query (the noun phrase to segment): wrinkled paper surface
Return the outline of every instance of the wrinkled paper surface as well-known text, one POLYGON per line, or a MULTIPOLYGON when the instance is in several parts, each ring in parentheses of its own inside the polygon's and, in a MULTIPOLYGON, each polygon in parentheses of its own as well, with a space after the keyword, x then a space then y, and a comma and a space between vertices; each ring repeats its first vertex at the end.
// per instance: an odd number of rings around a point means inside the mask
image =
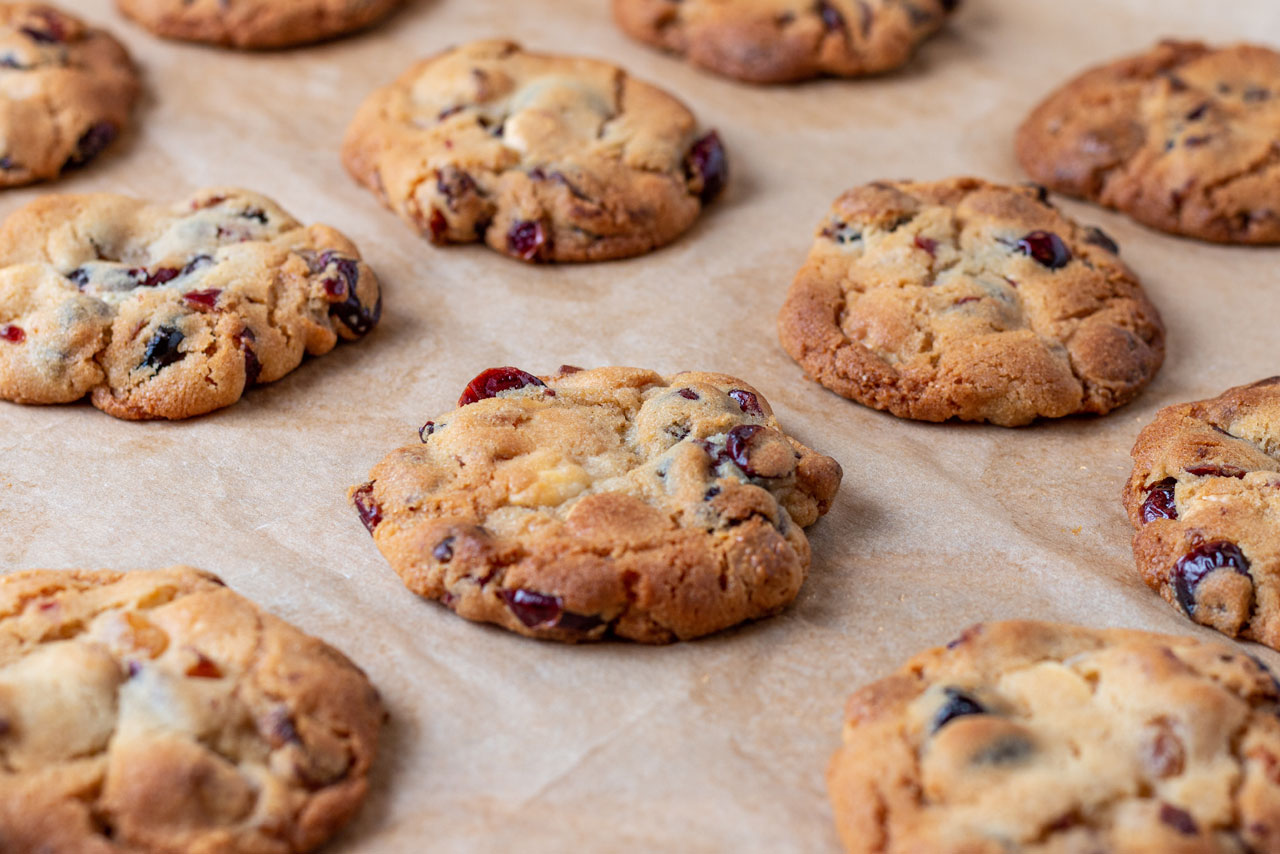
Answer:
POLYGON ((0 194, 0 216, 47 190, 121 192, 170 201, 204 185, 236 184, 267 193, 303 222, 326 222, 352 237, 384 282, 384 322, 366 341, 341 347, 219 413, 181 423, 124 423, 82 405, 0 408, 0 567, 155 567, 183 561, 218 573, 239 591, 352 655, 385 694, 392 716, 364 812, 327 851, 372 854, 495 851, 837 851, 823 778, 847 693, 977 620, 1023 617, 1200 634, 1135 575, 1120 498, 1134 436, 1158 408, 1280 372, 1280 250, 1218 247, 1159 234, 1092 205, 1063 201, 1066 211, 1111 233, 1165 317, 1170 358, 1138 401, 1104 418, 1072 418, 1022 429, 910 423, 850 403, 807 381, 776 341, 775 314, 831 200, 847 186, 882 178, 931 179, 966 173, 1015 182, 1024 178, 1012 155, 1012 133, 1025 113, 1051 89, 1088 65, 1145 48, 1159 35, 1280 43, 1280 8, 1271 0, 1224 4, 1190 0, 968 0, 958 18, 905 72, 877 79, 758 89, 713 77, 629 41, 613 27, 605 0, 415 0, 383 25, 357 37, 311 48, 254 55, 159 41, 119 16, 108 0, 65 0, 68 6, 119 34, 144 70, 147 93, 133 131, 91 167, 55 185, 0 194), (657 649, 616 643, 574 648, 532 641, 463 620, 406 592, 345 502, 345 493, 390 449, 416 441, 421 422, 450 409, 467 380, 488 366, 511 364, 546 374, 562 363, 724 371, 744 378, 764 392, 789 432, 844 464, 845 483, 833 511, 810 530, 814 567, 799 600, 782 616, 700 641, 657 649), (337 154, 344 127, 365 95, 422 56, 471 38, 514 36, 529 46, 606 57, 677 93, 727 142, 733 173, 729 192, 676 245, 630 262, 533 269, 480 247, 433 249, 345 175, 337 154))

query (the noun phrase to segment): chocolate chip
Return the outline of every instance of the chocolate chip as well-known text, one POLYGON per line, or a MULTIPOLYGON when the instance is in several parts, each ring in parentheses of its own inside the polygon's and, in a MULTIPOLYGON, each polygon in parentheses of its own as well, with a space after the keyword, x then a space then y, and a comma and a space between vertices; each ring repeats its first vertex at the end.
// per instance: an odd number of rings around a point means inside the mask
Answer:
POLYGON ((452 535, 446 537, 434 547, 432 554, 435 559, 441 563, 447 563, 451 561, 454 555, 453 544, 456 539, 452 535))
POLYGON ((988 714, 986 708, 972 696, 957 688, 948 687, 943 690, 946 698, 944 704, 934 716, 931 726, 931 731, 936 732, 948 723, 957 718, 964 716, 988 714))
POLYGON ((183 359, 186 354, 179 351, 178 347, 185 337, 182 332, 171 326, 163 325, 158 327, 146 346, 142 361, 140 366, 154 368, 158 371, 183 359))

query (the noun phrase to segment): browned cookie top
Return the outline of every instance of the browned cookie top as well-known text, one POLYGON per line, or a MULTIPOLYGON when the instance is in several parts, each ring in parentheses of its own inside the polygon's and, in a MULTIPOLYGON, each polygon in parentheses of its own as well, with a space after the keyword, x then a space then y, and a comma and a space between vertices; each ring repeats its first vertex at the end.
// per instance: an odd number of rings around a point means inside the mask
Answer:
POLYGON ((1280 650, 1280 376, 1234 389, 1214 399, 1167 407, 1141 432, 1133 450, 1134 470, 1124 492, 1124 503, 1136 531, 1133 547, 1137 564, 1148 584, 1192 619, 1232 636, 1248 638, 1280 650))
POLYGON ((138 76, 125 49, 111 35, 51 6, 34 3, 0 3, 0 186, 13 186, 56 177, 64 171, 86 164, 113 141, 126 124, 139 90, 138 76))
POLYGON ((438 244, 484 241, 493 249, 526 261, 594 261, 637 255, 671 242, 693 222, 703 205, 719 193, 727 177, 725 154, 715 133, 699 135, 693 115, 677 99, 602 61, 528 53, 512 42, 487 41, 468 44, 416 64, 392 84, 372 93, 354 118, 343 145, 343 159, 349 172, 413 227, 438 244))
POLYGON ((392 453, 372 470, 369 482, 351 491, 353 502, 380 549, 411 590, 440 601, 467 619, 491 622, 529 636, 565 641, 594 640, 612 636, 653 643, 692 638, 780 611, 796 596, 809 568, 809 546, 802 530, 827 510, 841 480, 841 466, 783 434, 766 400, 747 384, 722 374, 684 373, 668 377, 636 368, 605 368, 583 371, 565 366, 557 376, 538 378, 512 367, 487 370, 467 386, 456 410, 423 425, 419 441, 392 453))
POLYGON ((379 283, 346 237, 323 225, 304 227, 266 197, 238 189, 207 189, 184 201, 166 207, 109 194, 45 196, 14 212, 0 227, 0 399, 29 403, 70 402, 91 393, 94 406, 125 419, 186 418, 232 404, 254 383, 274 381, 296 368, 305 354, 326 354, 340 338, 356 339, 371 331, 381 313, 379 283))
POLYGON ((108 572, 37 570, 0 577, 0 850, 14 854, 176 854, 293 854, 314 849, 352 816, 364 798, 384 714, 379 697, 363 673, 335 649, 264 612, 211 575, 181 566, 158 571, 108 572))
POLYGON ((1158 229, 1219 242, 1260 244, 1280 242, 1280 53, 1252 44, 1215 49, 1199 43, 1164 41, 1147 53, 1087 71, 1046 99, 1021 126, 1016 143, 1019 159, 1034 179, 1064 193, 1100 201, 1158 229))
POLYGON ((905 418, 983 420, 1008 426, 1077 413, 1104 413, 1130 400, 1151 379, 1163 360, 1164 332, 1158 315, 1109 238, 1097 229, 1081 227, 1054 208, 1039 188, 1002 186, 962 177, 937 183, 878 182, 848 191, 836 201, 788 295, 778 322, 782 344, 813 378, 845 397, 905 418))
POLYGON ((949 645, 920 654, 892 676, 859 690, 848 701, 843 745, 829 766, 828 782, 836 820, 847 851, 856 854, 1271 854, 1280 848, 1280 686, 1263 664, 1233 646, 1135 631, 1091 629, 1043 623, 1017 622, 975 626, 949 645))
POLYGON ((822 75, 858 76, 895 69, 908 61, 920 43, 937 31, 959 4, 959 0, 613 0, 614 15, 622 29, 634 38, 687 57, 692 63, 727 76, 756 83, 790 82, 822 75))
POLYGON ((363 28, 384 17, 401 4, 402 0, 116 0, 120 10, 156 34, 166 38, 208 43, 239 48, 269 49, 309 43, 338 36, 363 28))

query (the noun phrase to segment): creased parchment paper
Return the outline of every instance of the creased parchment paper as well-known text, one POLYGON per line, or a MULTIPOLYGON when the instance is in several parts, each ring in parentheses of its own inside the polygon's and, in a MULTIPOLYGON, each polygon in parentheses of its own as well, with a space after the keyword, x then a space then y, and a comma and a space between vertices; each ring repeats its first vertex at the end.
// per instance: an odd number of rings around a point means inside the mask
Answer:
POLYGON ((1157 408, 1280 372, 1280 250, 1217 247, 1161 235, 1093 206, 1063 201, 1066 211, 1111 233, 1161 309, 1169 331, 1169 361, 1139 400, 1103 419, 1071 419, 1019 429, 905 422, 846 401, 807 381, 776 342, 775 313, 829 203, 845 187, 879 178, 936 178, 965 173, 1019 182, 1010 139, 1020 119, 1047 91, 1088 65, 1147 47, 1159 35, 1280 43, 1280 5, 1268 0, 1224 4, 1195 0, 967 0, 956 21, 904 72, 883 78, 756 89, 716 78, 630 42, 614 29, 605 0, 415 0, 379 28, 352 39, 282 53, 244 54, 160 41, 120 17, 108 0, 65 0, 70 7, 121 36, 144 70, 148 94, 133 132, 92 167, 53 186, 2 193, 0 216, 44 191, 111 191, 172 200, 206 184, 238 184, 270 195, 301 220, 326 222, 352 237, 383 280, 386 309, 379 329, 213 415, 178 424, 118 422, 84 404, 39 408, 0 403, 0 567, 155 567, 183 561, 217 572, 239 591, 348 652, 382 689, 392 714, 369 800, 357 821, 325 851, 369 854, 496 851, 836 852, 823 778, 847 692, 977 620, 1024 617, 1201 634, 1136 578, 1119 498, 1133 438, 1157 408), (343 495, 390 449, 415 441, 420 423, 451 408, 464 384, 484 367, 511 364, 545 374, 562 363, 728 371, 762 389, 789 432, 842 462, 847 478, 833 511, 810 531, 814 567, 798 602, 782 616, 701 641, 657 649, 615 643, 575 648, 535 642, 465 621, 408 593, 377 552, 343 495), (526 267, 480 247, 433 249, 346 177, 336 154, 345 125, 364 96, 421 56, 467 40, 497 35, 540 48, 604 56, 675 92, 726 139, 733 172, 729 193, 675 246, 629 262, 570 267, 526 267))

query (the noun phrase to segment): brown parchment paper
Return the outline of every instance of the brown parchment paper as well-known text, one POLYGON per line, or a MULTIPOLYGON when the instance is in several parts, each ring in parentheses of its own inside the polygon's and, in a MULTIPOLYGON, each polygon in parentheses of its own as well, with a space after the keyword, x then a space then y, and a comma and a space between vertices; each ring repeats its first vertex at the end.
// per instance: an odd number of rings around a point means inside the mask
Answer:
POLYGON ((605 0, 415 0, 382 26, 352 39, 291 51, 252 55, 159 41, 122 18, 108 0, 63 0, 123 38, 144 70, 147 95, 133 132, 92 167, 55 185, 0 194, 0 216, 44 191, 113 191, 170 200, 206 184, 239 184, 271 195, 301 220, 330 223, 354 239, 384 282, 383 324, 363 343, 341 347, 224 411, 182 423, 123 423, 82 405, 39 408, 0 403, 0 567, 143 567, 186 562, 220 573, 236 589, 348 652, 383 690, 392 715, 366 809, 327 851, 380 853, 497 851, 837 851, 822 775, 838 739, 842 700, 852 689, 977 620, 1022 617, 1201 634, 1136 578, 1119 497, 1134 436, 1157 408, 1280 372, 1280 250, 1217 247, 1158 234, 1095 206, 1063 201, 1065 210, 1112 233, 1162 311, 1169 330, 1169 361, 1139 400, 1103 419, 1071 419, 1019 429, 903 422, 844 400, 807 381, 776 342, 775 313, 829 203, 842 188, 878 178, 937 178, 964 173, 1018 182, 1010 138, 1021 117, 1050 89, 1087 65, 1144 48, 1160 35, 1280 43, 1280 6, 1273 0, 968 0, 955 22, 905 72, 877 79, 758 89, 716 78, 628 41, 613 27, 605 0), (464 621, 407 593, 378 553, 343 497, 387 451, 415 440, 421 422, 451 408, 465 382, 483 368, 507 363, 546 373, 563 363, 726 371, 761 388, 790 432, 843 463, 846 483, 832 513, 811 529, 814 567, 798 602, 780 617, 696 642, 659 649, 613 643, 575 648, 531 641, 464 621), (681 95, 727 142, 734 174, 727 195, 675 246, 629 262, 532 269, 480 248, 433 249, 346 177, 336 153, 345 126, 363 97, 419 57, 470 38, 510 35, 530 46, 609 58, 681 95))

